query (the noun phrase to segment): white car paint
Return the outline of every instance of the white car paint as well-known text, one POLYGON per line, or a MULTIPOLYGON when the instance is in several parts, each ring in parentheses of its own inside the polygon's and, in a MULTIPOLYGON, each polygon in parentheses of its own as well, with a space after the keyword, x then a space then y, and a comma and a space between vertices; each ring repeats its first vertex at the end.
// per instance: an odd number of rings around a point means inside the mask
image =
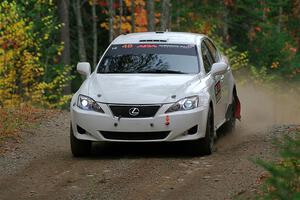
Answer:
MULTIPOLYGON (((227 120, 225 116, 229 106, 233 98, 233 91, 235 84, 229 64, 225 58, 218 52, 220 59, 218 63, 214 64, 211 71, 206 74, 203 64, 202 56, 199 56, 200 70, 199 74, 102 74, 96 72, 99 64, 94 72, 90 75, 88 63, 78 63, 78 70, 81 74, 86 75, 86 79, 80 88, 73 96, 70 107, 71 113, 71 120, 72 130, 75 137, 80 140, 98 141, 139 142, 178 141, 196 140, 205 137, 208 110, 211 102, 213 109, 215 131, 227 120), (161 106, 157 112, 153 117, 143 118, 122 118, 114 116, 110 108, 110 104, 130 105, 134 107, 137 105, 159 105, 161 106), (123 132, 144 132, 149 133, 159 131, 170 131, 166 138, 159 139, 136 140, 116 139, 109 139, 104 137, 101 133, 102 131, 123 132), (165 113, 168 108, 181 99, 197 95, 199 98, 199 106, 191 110, 165 113), (95 100, 102 109, 104 113, 81 109, 77 105, 78 95, 85 95, 95 100), (215 84, 220 81, 222 94, 221 98, 218 102, 216 98, 215 84), (198 124, 196 133, 188 135, 187 131, 198 124), (78 132, 78 125, 86 131, 83 135, 78 132), (165 122, 169 119, 169 125, 165 122)), ((118 36, 110 45, 121 44, 143 44, 152 43, 175 44, 190 44, 197 45, 198 54, 201 55, 201 50, 200 46, 204 39, 209 39, 205 35, 186 33, 177 33, 171 32, 157 33, 154 32, 150 33, 138 33, 118 36)))

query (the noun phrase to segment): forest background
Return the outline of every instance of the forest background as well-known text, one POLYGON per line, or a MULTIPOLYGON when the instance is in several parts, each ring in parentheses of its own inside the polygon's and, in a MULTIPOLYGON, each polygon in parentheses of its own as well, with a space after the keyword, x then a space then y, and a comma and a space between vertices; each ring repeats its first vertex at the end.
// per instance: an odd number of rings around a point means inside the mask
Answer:
POLYGON ((9 1, 3 0, 0 5, 0 107, 14 107, 24 104, 28 104, 46 107, 64 107, 68 104, 71 94, 77 90, 82 81, 75 69, 77 62, 82 61, 90 62, 94 68, 102 54, 112 40, 119 35, 133 32, 154 31, 173 31, 202 33, 210 36, 230 60, 233 69, 237 71, 246 69, 256 81, 264 81, 275 82, 282 80, 289 82, 297 82, 300 78, 300 55, 299 51, 300 43, 300 0, 209 0, 188 1, 184 0, 57 0, 15 0, 9 1))

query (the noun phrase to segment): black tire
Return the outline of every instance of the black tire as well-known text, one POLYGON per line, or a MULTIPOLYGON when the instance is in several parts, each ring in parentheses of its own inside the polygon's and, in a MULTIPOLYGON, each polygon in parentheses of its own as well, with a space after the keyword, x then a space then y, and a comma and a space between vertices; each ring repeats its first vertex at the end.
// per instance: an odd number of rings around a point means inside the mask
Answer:
POLYGON ((214 121, 212 109, 211 107, 208 112, 207 122, 206 129, 205 137, 198 140, 194 141, 193 142, 190 147, 191 147, 190 151, 191 149, 192 154, 197 155, 208 155, 212 154, 214 146, 214 141, 215 137, 214 130, 214 121))
POLYGON ((232 104, 230 105, 229 112, 229 117, 228 121, 227 121, 222 125, 221 130, 224 133, 232 133, 235 129, 236 122, 235 113, 236 105, 235 96, 233 96, 232 104))
POLYGON ((80 140, 75 137, 73 133, 72 126, 70 128, 70 139, 71 151, 74 157, 78 157, 87 156, 89 155, 91 151, 91 147, 92 145, 91 141, 84 140, 80 140))

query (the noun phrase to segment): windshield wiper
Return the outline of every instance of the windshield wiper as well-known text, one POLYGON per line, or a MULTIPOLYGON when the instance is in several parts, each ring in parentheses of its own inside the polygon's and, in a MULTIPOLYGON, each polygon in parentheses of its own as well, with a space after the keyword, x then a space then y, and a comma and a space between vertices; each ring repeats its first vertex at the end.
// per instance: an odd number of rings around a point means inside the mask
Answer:
POLYGON ((140 71, 137 73, 163 73, 178 74, 188 74, 186 73, 181 71, 171 70, 167 70, 153 69, 154 70, 140 71))

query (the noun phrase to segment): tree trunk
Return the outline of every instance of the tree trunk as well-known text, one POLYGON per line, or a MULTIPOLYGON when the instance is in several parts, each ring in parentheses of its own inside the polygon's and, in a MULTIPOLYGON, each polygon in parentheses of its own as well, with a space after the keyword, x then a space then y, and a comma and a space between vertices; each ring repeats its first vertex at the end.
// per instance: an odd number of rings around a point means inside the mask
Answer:
POLYGON ((180 15, 181 11, 180 13, 181 9, 181 1, 179 0, 176 1, 177 3, 176 9, 177 7, 176 12, 176 28, 178 32, 180 29, 180 15))
POLYGON ((134 33, 135 31, 135 1, 133 0, 131 0, 131 32, 134 33))
POLYGON ((277 32, 280 33, 281 32, 282 20, 282 15, 283 9, 282 11, 282 6, 280 6, 279 9, 278 24, 277 28, 277 32))
POLYGON ((147 3, 147 12, 148 14, 147 19, 148 27, 148 31, 155 31, 155 19, 154 12, 155 8, 154 4, 154 0, 148 0, 147 3))
MULTIPOLYGON (((298 13, 298 17, 299 21, 298 19, 298 26, 299 24, 298 28, 299 26, 298 31, 299 29, 298 34, 300 33, 300 1, 298 0, 297 1, 298 5, 297 3, 298 7, 297 5, 298 13)), ((298 38, 298 45, 298 49, 300 49, 300 39, 298 38)), ((298 36, 299 38, 300 36, 298 36)))
POLYGON ((265 9, 266 3, 265 5, 265 0, 262 0, 262 6, 263 4, 262 8, 263 10, 262 21, 265 22, 266 20, 266 13, 265 9))
POLYGON ((81 5, 80 0, 75 0, 74 7, 76 17, 77 25, 78 43, 78 48, 79 58, 81 62, 87 61, 86 55, 86 51, 84 37, 84 29, 82 19, 81 9, 81 5))
POLYGON ((114 17, 113 14, 114 16, 113 4, 113 0, 108 0, 109 17, 109 41, 112 42, 113 40, 114 31, 113 24, 114 24, 113 17, 114 17))
POLYGON ((161 23, 161 30, 164 31, 165 31, 170 28, 170 0, 163 0, 162 2, 162 6, 161 23))
POLYGON ((119 0, 119 5, 120 3, 119 7, 120 5, 119 10, 120 19, 119 26, 119 35, 123 34, 122 33, 122 24, 123 10, 123 0, 119 0))
POLYGON ((97 23, 96 6, 96 0, 93 0, 92 9, 93 26, 93 66, 96 67, 98 55, 98 45, 97 28, 97 23))
POLYGON ((229 32, 228 23, 229 19, 228 21, 229 12, 228 7, 223 3, 225 2, 222 2, 223 6, 223 17, 222 15, 223 19, 223 42, 224 40, 226 44, 229 44, 229 32))
POLYGON ((169 10, 168 14, 169 12, 168 16, 169 14, 168 19, 168 26, 167 27, 168 31, 172 31, 172 15, 170 9, 171 11, 171 5, 172 5, 170 2, 169 6, 169 10))
MULTIPOLYGON (((69 17, 69 0, 60 0, 59 2, 58 0, 58 5, 59 19, 61 24, 63 24, 63 25, 60 31, 60 41, 63 42, 64 46, 61 57, 61 63, 65 65, 70 65, 70 36, 69 17)), ((71 92, 71 82, 68 82, 66 88, 65 86, 64 93, 66 94, 70 94, 71 92)), ((69 77, 72 74, 68 74, 69 77)))

